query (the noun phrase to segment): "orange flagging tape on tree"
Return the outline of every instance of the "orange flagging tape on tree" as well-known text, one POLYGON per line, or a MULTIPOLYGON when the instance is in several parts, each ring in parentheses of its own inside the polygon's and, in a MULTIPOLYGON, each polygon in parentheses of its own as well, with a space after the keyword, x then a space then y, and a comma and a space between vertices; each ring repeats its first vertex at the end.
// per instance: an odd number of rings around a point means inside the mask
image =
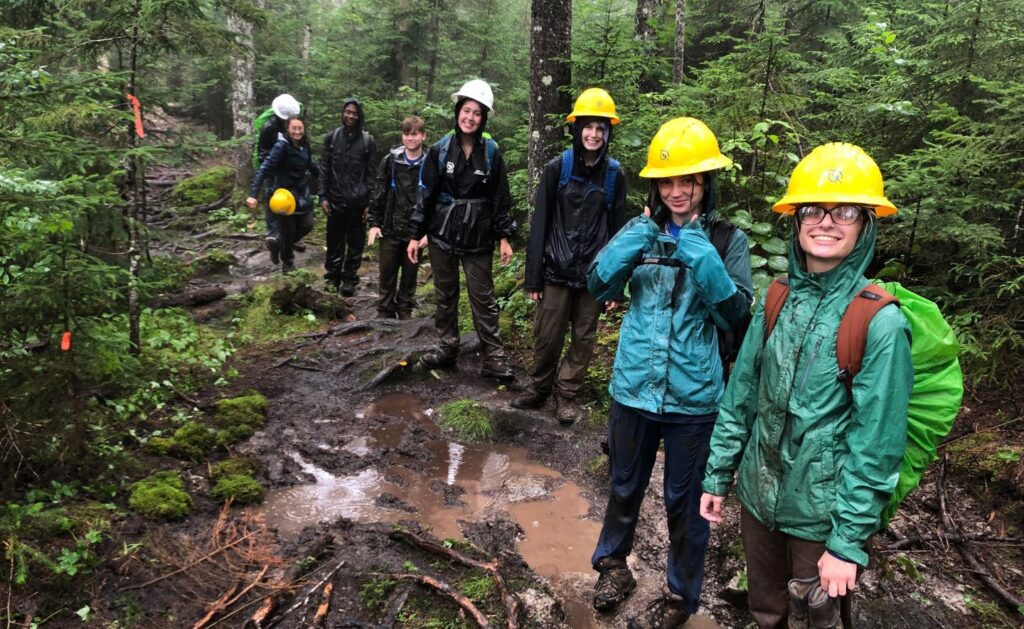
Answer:
POLYGON ((135 129, 137 136, 141 138, 145 136, 141 114, 141 105, 139 100, 133 94, 126 94, 127 99, 131 104, 133 109, 135 129))
POLYGON ((61 351, 69 351, 71 348, 71 332, 66 330, 63 334, 61 342, 61 351))

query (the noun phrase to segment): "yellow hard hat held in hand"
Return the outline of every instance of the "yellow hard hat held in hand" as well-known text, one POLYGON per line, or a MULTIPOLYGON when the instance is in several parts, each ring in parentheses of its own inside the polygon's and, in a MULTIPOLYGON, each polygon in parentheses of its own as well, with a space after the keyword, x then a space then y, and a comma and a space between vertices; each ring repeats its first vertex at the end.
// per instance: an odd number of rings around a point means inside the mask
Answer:
POLYGON ((288 190, 284 188, 278 188, 273 193, 269 201, 269 207, 273 213, 286 216, 294 213, 296 206, 296 202, 293 194, 288 190))
POLYGON ((613 126, 621 121, 616 112, 614 101, 607 91, 601 88, 593 87, 584 90, 576 100, 573 110, 567 117, 567 121, 571 123, 576 121, 578 117, 596 117, 607 118, 613 126))
POLYGON ((704 123, 694 118, 680 117, 664 123, 656 133, 649 146, 646 165, 638 175, 643 178, 656 179, 679 176, 717 170, 731 165, 733 161, 721 153, 716 137, 704 123))
POLYGON ((882 175, 876 163, 862 148, 848 143, 829 143, 816 148, 798 163, 789 180, 786 195, 773 205, 774 211, 790 215, 799 206, 815 203, 837 203, 871 207, 879 217, 897 214, 897 209, 884 195, 882 175))

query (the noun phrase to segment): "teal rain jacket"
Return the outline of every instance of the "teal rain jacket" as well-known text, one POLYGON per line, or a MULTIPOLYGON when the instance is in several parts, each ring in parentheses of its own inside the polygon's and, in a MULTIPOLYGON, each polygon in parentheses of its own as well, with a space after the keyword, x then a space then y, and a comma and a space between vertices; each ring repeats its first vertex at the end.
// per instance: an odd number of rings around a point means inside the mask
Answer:
POLYGON ((723 393, 722 370, 715 325, 729 330, 750 307, 752 299, 751 269, 746 234, 735 229, 723 263, 704 230, 713 218, 712 212, 681 230, 679 240, 661 231, 654 221, 642 215, 631 220, 603 248, 588 270, 588 290, 597 301, 610 301, 621 295, 627 280, 630 285, 630 306, 623 320, 609 391, 612 397, 623 405, 657 414, 668 413, 703 415, 716 413, 723 393))
POLYGON ((899 308, 892 304, 877 312, 869 326, 862 367, 853 382, 852 393, 838 378, 836 343, 839 323, 850 301, 867 283, 864 273, 873 256, 876 234, 875 221, 867 222, 851 254, 835 268, 823 274, 808 273, 797 263, 799 247, 794 233, 789 250, 790 291, 770 338, 764 339, 764 304, 757 310, 736 361, 713 434, 703 488, 707 494, 726 496, 737 470, 738 497, 743 506, 764 526, 802 539, 824 543, 829 550, 866 567, 868 558, 863 546, 880 525, 880 515, 897 483, 906 442, 908 401, 913 381, 909 327, 899 308))

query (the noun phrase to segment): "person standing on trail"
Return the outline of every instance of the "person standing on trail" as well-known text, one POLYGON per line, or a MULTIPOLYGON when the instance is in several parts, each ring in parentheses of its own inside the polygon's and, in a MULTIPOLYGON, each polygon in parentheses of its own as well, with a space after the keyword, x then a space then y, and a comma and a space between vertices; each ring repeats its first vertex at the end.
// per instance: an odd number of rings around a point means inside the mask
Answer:
MULTIPOLYGON (((287 122, 290 118, 301 115, 301 103, 289 94, 281 94, 273 100, 271 106, 272 114, 268 117, 259 130, 256 148, 256 164, 257 169, 265 162, 275 144, 279 141, 287 139, 287 122)), ((267 202, 270 196, 269 191, 260 202, 264 212, 265 224, 265 243, 270 254, 271 262, 275 265, 280 264, 279 228, 278 215, 271 211, 267 202)), ((305 246, 296 241, 293 246, 298 251, 304 250, 305 246)))
POLYGON ((785 196, 772 206, 775 211, 792 216, 792 235, 789 249, 788 290, 779 302, 770 290, 764 304, 758 308, 741 350, 715 426, 703 484, 701 515, 711 522, 722 522, 722 503, 736 478, 741 530, 747 566, 749 608, 760 628, 786 627, 789 618, 810 619, 809 627, 851 627, 849 592, 855 587, 858 572, 868 564, 867 543, 880 526, 880 516, 896 485, 906 444, 908 402, 913 382, 909 325, 896 304, 885 304, 869 319, 861 366, 851 384, 837 363, 837 336, 846 310, 869 284, 863 275, 873 257, 876 238, 876 216, 894 215, 897 210, 883 194, 883 180, 876 163, 860 148, 843 142, 819 146, 796 165, 785 196))
POLYGON ((410 261, 417 262, 421 239, 429 233, 430 251, 437 306, 435 324, 440 336, 440 346, 420 357, 420 365, 429 368, 454 368, 459 350, 458 307, 460 262, 465 273, 474 325, 484 352, 482 375, 502 380, 514 379, 499 333, 499 314, 492 277, 493 251, 498 240, 501 264, 508 266, 513 253, 510 241, 517 227, 510 213, 510 192, 503 156, 496 142, 484 133, 489 113, 493 113, 493 94, 489 84, 478 78, 465 83, 451 98, 455 104, 455 130, 430 147, 421 170, 420 196, 410 218, 407 254, 410 261))
POLYGON ((376 161, 376 147, 373 137, 365 130, 362 103, 352 97, 342 104, 342 125, 325 135, 321 165, 320 190, 321 206, 327 217, 325 275, 328 285, 339 290, 344 297, 353 295, 359 280, 357 273, 360 266, 366 235, 365 224, 374 184, 374 165, 376 161))
MULTIPOLYGON (((561 424, 573 424, 577 418, 575 402, 596 344, 596 329, 602 307, 589 293, 586 286, 586 270, 598 252, 625 223, 626 211, 625 178, 618 162, 607 153, 613 126, 620 122, 611 96, 602 88, 589 88, 580 95, 567 119, 572 125, 572 147, 547 163, 538 187, 527 247, 525 289, 529 298, 537 303, 534 324, 534 360, 529 388, 510 402, 516 408, 542 407, 553 386, 557 390, 555 416, 561 424), (567 327, 571 333, 570 346, 559 368, 559 361, 567 327)), ((611 310, 621 300, 617 298, 604 307, 611 310)))
MULTIPOLYGON (((303 120, 295 115, 287 121, 288 139, 281 139, 275 144, 252 180, 250 196, 247 200, 247 205, 251 210, 257 206, 257 194, 264 181, 269 182, 269 187, 278 196, 283 189, 291 198, 291 210, 285 214, 274 214, 278 221, 279 237, 279 253, 283 272, 294 270, 294 243, 312 230, 314 219, 311 196, 306 173, 318 176, 319 170, 313 159, 303 120)), ((276 202, 272 198, 271 208, 276 202)))
POLYGON ((609 390, 613 400, 608 429, 611 488, 602 530, 591 563, 599 573, 592 605, 599 611, 615 609, 636 586, 626 560, 632 549, 639 512, 661 441, 664 441, 664 494, 669 534, 667 582, 661 596, 652 601, 641 614, 629 620, 629 628, 681 627, 699 606, 710 525, 698 514, 702 474, 709 451, 709 442, 723 389, 723 367, 718 349, 718 329, 730 330, 748 315, 753 295, 747 236, 741 230, 732 230, 723 260, 709 238, 716 220, 716 171, 733 163, 720 152, 716 137, 703 122, 692 118, 677 118, 662 125, 649 146, 646 165, 639 177, 651 179, 650 202, 643 214, 628 221, 599 254, 588 270, 588 287, 596 301, 616 300, 630 283, 630 304, 623 320, 609 390))
MULTIPOLYGON (((377 171, 375 193, 370 205, 369 220, 370 227, 367 245, 371 246, 380 238, 378 316, 382 318, 410 319, 415 305, 415 291, 419 265, 406 256, 409 217, 415 204, 419 187, 419 173, 424 155, 423 144, 427 137, 424 120, 417 115, 406 116, 401 125, 402 144, 394 148, 382 159, 377 171)), ((426 246, 427 237, 420 241, 420 247, 426 246)))

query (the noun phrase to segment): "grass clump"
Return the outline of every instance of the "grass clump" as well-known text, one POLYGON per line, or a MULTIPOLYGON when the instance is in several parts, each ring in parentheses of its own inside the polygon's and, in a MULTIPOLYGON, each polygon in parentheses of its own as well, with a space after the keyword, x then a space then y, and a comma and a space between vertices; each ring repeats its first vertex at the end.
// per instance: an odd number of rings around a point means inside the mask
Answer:
POLYGON ((483 406, 474 400, 465 399, 448 403, 440 409, 438 424, 442 427, 453 430, 459 440, 468 441, 479 441, 491 439, 494 434, 494 429, 487 411, 483 406))
POLYGON ((216 166, 193 176, 182 179, 173 187, 171 195, 176 202, 184 206, 193 206, 210 204, 231 192, 233 188, 235 174, 234 169, 229 166, 216 166))
POLYGON ((184 489, 184 484, 178 473, 173 471, 163 471, 152 475, 131 485, 130 489, 129 506, 134 510, 149 519, 178 519, 188 514, 193 506, 192 498, 184 489))
POLYGON ((218 500, 223 501, 231 499, 237 504, 250 504, 262 502, 265 492, 264 486, 251 476, 243 474, 231 474, 218 479, 211 490, 211 495, 218 500))
POLYGON ((271 306, 271 299, 276 290, 274 284, 264 284, 257 287, 240 298, 242 302, 236 314, 234 321, 237 327, 237 338, 242 342, 259 345, 314 331, 322 325, 315 317, 307 317, 305 313, 288 315, 282 314, 275 308, 271 306))
POLYGON ((467 598, 476 603, 480 603, 484 601, 491 595, 494 585, 494 581, 487 575, 478 575, 466 579, 459 584, 459 589, 467 598))

